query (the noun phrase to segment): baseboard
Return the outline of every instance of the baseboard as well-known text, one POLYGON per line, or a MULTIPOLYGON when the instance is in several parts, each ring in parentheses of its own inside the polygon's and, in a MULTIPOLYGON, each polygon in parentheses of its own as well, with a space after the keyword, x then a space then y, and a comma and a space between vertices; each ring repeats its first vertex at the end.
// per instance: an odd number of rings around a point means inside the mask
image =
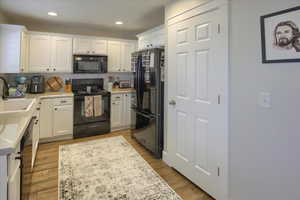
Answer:
POLYGON ((67 140, 73 139, 73 135, 65 135, 63 136, 59 136, 48 138, 43 138, 39 140, 39 143, 46 143, 58 141, 67 140))

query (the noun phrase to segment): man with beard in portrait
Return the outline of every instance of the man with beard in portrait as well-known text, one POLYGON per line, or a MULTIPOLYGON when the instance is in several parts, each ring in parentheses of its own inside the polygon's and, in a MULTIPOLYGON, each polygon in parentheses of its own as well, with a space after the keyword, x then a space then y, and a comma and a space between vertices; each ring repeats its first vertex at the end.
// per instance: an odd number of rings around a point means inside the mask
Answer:
POLYGON ((286 22, 282 22, 277 25, 274 31, 274 45, 279 48, 282 49, 291 50, 289 49, 295 48, 293 44, 296 34, 300 33, 299 32, 299 29, 295 23, 291 21, 284 21, 286 22))
POLYGON ((295 37, 294 36, 293 47, 294 47, 296 51, 300 53, 300 33, 297 33, 295 37))

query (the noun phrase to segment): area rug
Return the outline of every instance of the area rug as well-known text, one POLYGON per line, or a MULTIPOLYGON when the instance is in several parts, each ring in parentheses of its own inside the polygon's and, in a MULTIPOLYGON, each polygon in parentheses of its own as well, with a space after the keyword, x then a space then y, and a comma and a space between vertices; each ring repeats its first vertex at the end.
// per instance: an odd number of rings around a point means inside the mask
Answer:
POLYGON ((175 192, 150 166, 122 136, 107 138, 85 142, 60 146, 59 151, 59 200, 183 200, 175 192))

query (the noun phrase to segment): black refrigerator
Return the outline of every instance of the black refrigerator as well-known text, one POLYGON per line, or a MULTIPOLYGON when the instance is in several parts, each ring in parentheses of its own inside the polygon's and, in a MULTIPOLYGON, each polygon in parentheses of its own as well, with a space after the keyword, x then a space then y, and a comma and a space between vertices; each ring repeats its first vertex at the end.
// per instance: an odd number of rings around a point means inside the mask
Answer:
POLYGON ((164 61, 165 63, 164 49, 155 48, 132 53, 132 65, 134 72, 134 85, 136 92, 136 100, 132 102, 132 108, 136 118, 136 125, 134 130, 132 130, 132 137, 135 139, 148 150, 157 158, 162 158, 163 142, 164 118, 164 61))

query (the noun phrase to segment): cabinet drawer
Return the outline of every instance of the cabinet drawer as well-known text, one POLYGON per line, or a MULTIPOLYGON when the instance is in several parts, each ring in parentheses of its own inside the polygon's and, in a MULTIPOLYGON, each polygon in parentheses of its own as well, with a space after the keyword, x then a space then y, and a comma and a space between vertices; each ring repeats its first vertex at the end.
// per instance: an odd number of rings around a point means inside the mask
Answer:
POLYGON ((73 103, 73 98, 58 98, 53 100, 53 105, 58 106, 68 105, 72 105, 73 103))
POLYGON ((112 95, 112 98, 111 96, 112 101, 118 101, 122 100, 123 95, 121 94, 114 94, 116 95, 112 95))

